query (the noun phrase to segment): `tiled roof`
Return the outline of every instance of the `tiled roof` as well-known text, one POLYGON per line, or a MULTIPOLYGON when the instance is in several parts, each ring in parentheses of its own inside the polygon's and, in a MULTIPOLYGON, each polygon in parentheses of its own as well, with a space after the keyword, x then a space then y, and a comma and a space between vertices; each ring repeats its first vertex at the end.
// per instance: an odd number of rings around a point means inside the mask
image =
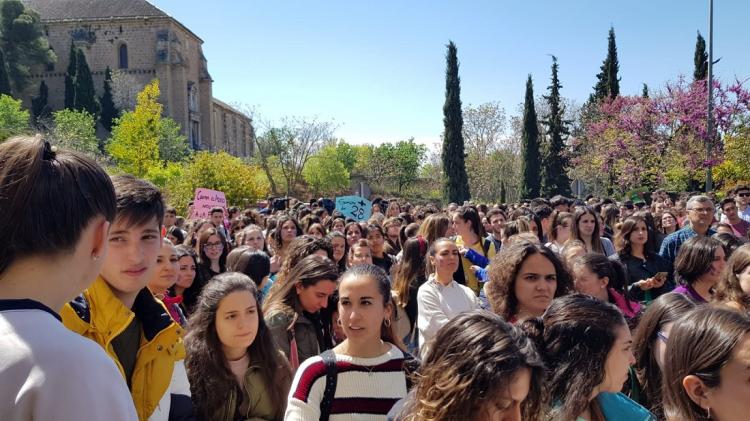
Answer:
POLYGON ((147 1, 143 0, 22 0, 22 2, 39 13, 42 21, 50 21, 84 19, 100 19, 130 17, 168 17, 168 15, 147 1))

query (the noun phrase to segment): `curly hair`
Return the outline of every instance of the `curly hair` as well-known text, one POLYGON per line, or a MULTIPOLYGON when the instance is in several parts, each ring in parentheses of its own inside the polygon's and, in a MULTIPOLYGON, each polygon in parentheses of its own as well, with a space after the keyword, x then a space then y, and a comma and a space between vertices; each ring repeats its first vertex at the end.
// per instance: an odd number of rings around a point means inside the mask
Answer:
POLYGON ((549 367, 546 378, 544 394, 548 404, 552 404, 551 419, 573 420, 589 406, 592 392, 604 381, 607 356, 615 343, 617 335, 617 329, 621 327, 627 329, 627 325, 619 309, 613 305, 584 294, 573 294, 553 300, 542 318, 529 319, 523 322, 522 327, 535 341, 546 366, 549 367))
POLYGON ((750 309, 750 295, 743 292, 738 277, 750 264, 750 244, 745 244, 734 251, 727 262, 725 269, 722 274, 722 278, 717 285, 712 300, 713 302, 737 305, 743 310, 746 311, 750 309))
POLYGON ((431 348, 424 359, 421 372, 417 375, 413 396, 406 403, 401 413, 403 421, 427 420, 432 421, 446 421, 464 419, 480 419, 480 413, 487 405, 500 398, 521 370, 529 368, 531 377, 529 392, 521 407, 521 417, 525 420, 538 420, 540 415, 544 370, 543 363, 533 343, 520 329, 505 322, 498 316, 482 309, 463 313, 449 321, 437 334, 436 340, 441 346, 431 348))
POLYGON ((516 279, 525 260, 531 255, 540 254, 547 258, 554 266, 557 279, 557 285, 554 297, 559 297, 566 294, 572 290, 572 281, 566 266, 555 253, 548 248, 528 241, 520 241, 512 244, 508 247, 502 249, 492 260, 488 268, 489 281, 485 285, 485 291, 494 312, 509 321, 518 312, 518 302, 515 292, 516 279))
MULTIPOLYGON (((215 276, 202 292, 193 314, 189 319, 185 341, 186 355, 185 364, 191 390, 191 394, 199 416, 204 419, 210 419, 220 412, 226 403, 227 396, 237 388, 237 381, 228 367, 215 324, 218 307, 224 298, 233 292, 248 292, 255 298, 258 292, 254 282, 247 275, 231 272, 215 276)), ((266 386, 265 392, 270 398, 276 418, 282 418, 285 410, 286 399, 292 380, 292 371, 286 360, 276 347, 270 331, 265 324, 260 305, 257 305, 258 329, 255 339, 248 349, 250 360, 258 368, 266 386)))

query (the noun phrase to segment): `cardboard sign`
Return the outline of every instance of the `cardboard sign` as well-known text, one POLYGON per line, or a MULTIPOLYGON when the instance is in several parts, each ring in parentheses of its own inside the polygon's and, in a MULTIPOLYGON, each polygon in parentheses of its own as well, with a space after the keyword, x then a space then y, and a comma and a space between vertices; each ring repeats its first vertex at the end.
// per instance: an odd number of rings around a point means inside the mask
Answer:
POLYGON ((359 196, 345 196, 341 197, 337 197, 335 207, 343 214, 345 218, 351 218, 357 221, 365 221, 370 218, 372 210, 372 202, 359 196))
POLYGON ((191 218, 194 219, 200 218, 207 219, 210 215, 210 210, 214 207, 222 207, 226 216, 227 209, 225 195, 223 192, 204 188, 199 188, 195 191, 193 211, 191 218))

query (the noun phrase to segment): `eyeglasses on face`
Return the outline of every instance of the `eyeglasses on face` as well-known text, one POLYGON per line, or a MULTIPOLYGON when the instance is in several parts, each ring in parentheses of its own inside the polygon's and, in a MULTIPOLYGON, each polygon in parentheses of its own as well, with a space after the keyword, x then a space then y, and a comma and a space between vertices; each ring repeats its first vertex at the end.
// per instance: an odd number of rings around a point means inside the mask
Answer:
POLYGON ((221 248, 223 247, 223 243, 219 242, 211 243, 206 242, 204 246, 206 248, 221 248))
POLYGON ((738 193, 737 196, 742 197, 750 197, 750 192, 741 192, 743 193, 738 193))
POLYGON ((691 208, 693 209, 688 209, 698 213, 708 213, 713 212, 714 209, 712 208, 691 208))

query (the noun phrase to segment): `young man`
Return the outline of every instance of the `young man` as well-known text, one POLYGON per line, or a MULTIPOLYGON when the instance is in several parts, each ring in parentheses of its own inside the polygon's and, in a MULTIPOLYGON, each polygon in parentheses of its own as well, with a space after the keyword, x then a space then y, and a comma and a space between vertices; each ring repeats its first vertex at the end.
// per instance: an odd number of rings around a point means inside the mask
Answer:
POLYGON ((166 209, 166 210, 164 214, 163 223, 165 229, 168 230, 173 226, 174 226, 176 222, 177 214, 176 209, 171 206, 166 209))
POLYGON ((110 178, 96 163, 81 155, 64 151, 57 152, 39 138, 15 138, 0 144, 0 235, 4 240, 0 245, 0 420, 96 420, 135 421, 137 417, 130 394, 115 365, 97 345, 64 328, 57 311, 90 284, 100 270, 107 247, 107 234, 115 213, 115 196, 110 178))
POLYGON ((734 235, 743 238, 747 238, 747 234, 750 227, 750 222, 747 221, 740 218, 738 214, 738 208, 733 198, 725 198, 719 203, 723 214, 722 221, 726 222, 731 228, 734 235))
POLYGON ((740 218, 746 221, 750 222, 750 187, 742 185, 744 186, 738 186, 735 190, 734 198, 738 207, 738 213, 740 218))
POLYGON ((210 211, 209 216, 209 220, 224 237, 224 238, 228 240, 227 232, 224 223, 224 209, 220 207, 213 207, 210 211))
POLYGON ((501 249, 502 241, 501 242, 502 231, 507 219, 503 211, 499 209, 493 209, 488 212, 486 216, 489 222, 492 229, 486 238, 492 241, 495 246, 496 251, 501 249))
POLYGON ((162 303, 153 296, 146 286, 154 271, 162 241, 160 233, 164 207, 160 191, 150 183, 131 176, 118 176, 113 179, 117 201, 116 215, 107 238, 109 249, 98 278, 75 300, 64 307, 62 313, 63 321, 68 328, 98 343, 115 362, 128 385, 140 420, 152 420, 183 419, 192 417, 192 403, 183 361, 185 353, 182 341, 183 330, 171 318, 162 303))

